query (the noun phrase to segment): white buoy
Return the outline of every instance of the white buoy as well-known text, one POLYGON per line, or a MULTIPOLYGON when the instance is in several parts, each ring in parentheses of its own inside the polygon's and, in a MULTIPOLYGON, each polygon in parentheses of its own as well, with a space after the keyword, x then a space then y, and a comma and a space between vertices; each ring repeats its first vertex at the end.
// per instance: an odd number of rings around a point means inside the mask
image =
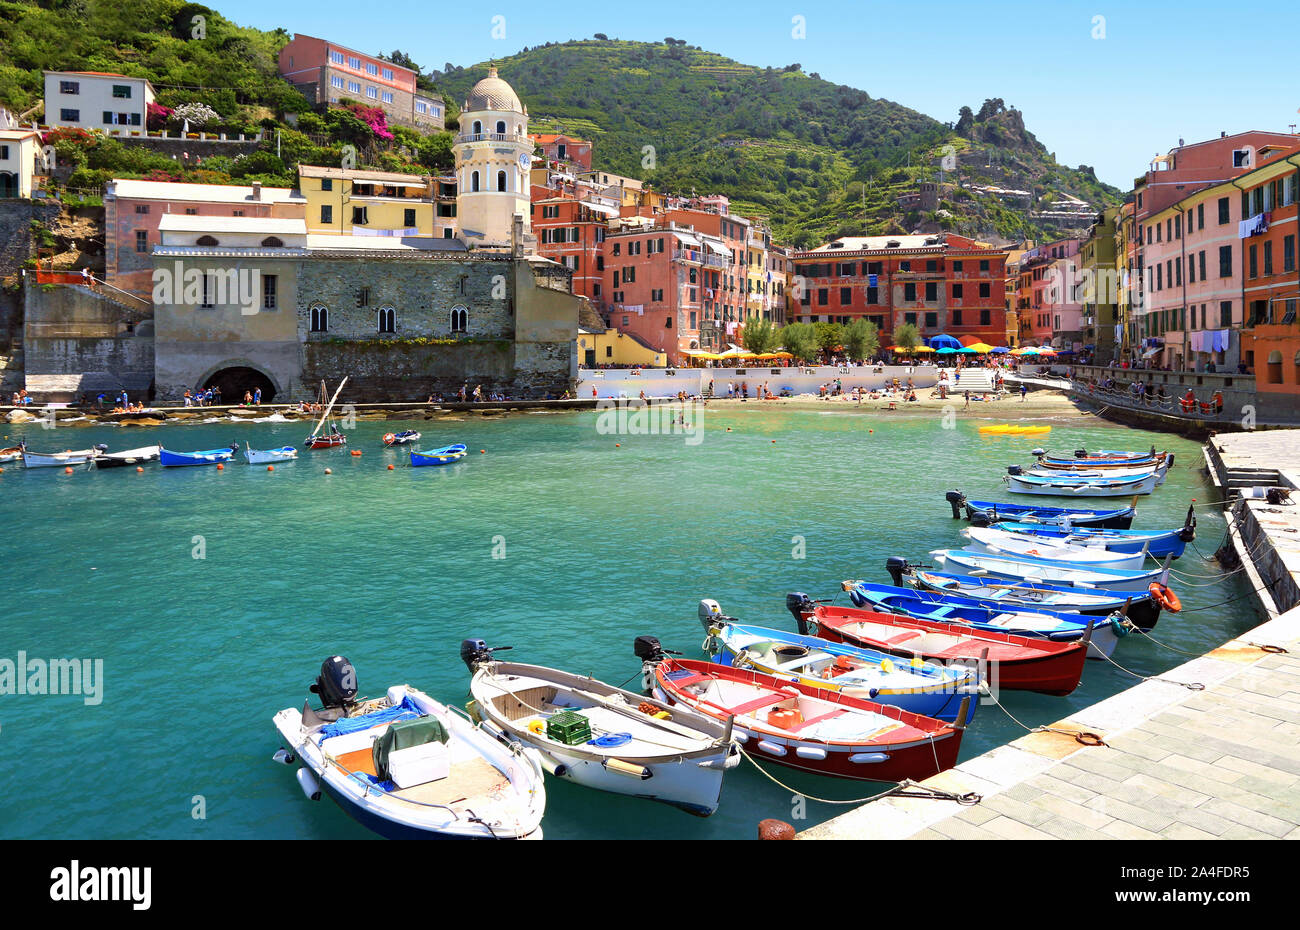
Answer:
POLYGON ((319 783, 313 773, 308 768, 299 768, 296 774, 297 780, 307 798, 313 801, 318 801, 321 796, 321 791, 319 783))

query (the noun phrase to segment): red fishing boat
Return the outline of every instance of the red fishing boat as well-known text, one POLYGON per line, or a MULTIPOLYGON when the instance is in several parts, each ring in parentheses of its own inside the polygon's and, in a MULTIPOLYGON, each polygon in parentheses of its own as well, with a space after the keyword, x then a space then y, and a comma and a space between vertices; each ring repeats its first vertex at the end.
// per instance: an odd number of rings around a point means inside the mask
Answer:
POLYGON ((653 667, 654 694, 670 704, 680 704, 724 722, 732 721, 732 735, 751 757, 812 773, 848 779, 891 782, 923 779, 955 766, 964 727, 836 692, 780 679, 752 669, 739 669, 706 661, 663 658, 653 667))
POLYGON ((965 624, 926 620, 856 608, 822 605, 790 594, 786 606, 796 615, 801 631, 811 632, 823 639, 881 651, 908 658, 917 657, 929 662, 974 661, 981 663, 981 677, 992 689, 1025 690, 1054 695, 1066 695, 1078 688, 1088 650, 1086 639, 1062 642, 973 628, 965 624))
MULTIPOLYGON (((344 377, 327 405, 321 418, 311 433, 304 441, 304 445, 310 449, 326 449, 346 445, 347 441, 346 435, 341 433, 330 417, 331 411, 348 378, 344 377), (328 430, 324 430, 327 420, 329 424, 328 430)), ((325 382, 321 382, 321 399, 323 402, 326 391, 325 382)))

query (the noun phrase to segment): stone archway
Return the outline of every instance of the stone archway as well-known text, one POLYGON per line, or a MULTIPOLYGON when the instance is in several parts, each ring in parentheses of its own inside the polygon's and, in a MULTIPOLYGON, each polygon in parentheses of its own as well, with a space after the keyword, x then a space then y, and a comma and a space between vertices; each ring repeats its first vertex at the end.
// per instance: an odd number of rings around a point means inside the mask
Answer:
POLYGON ((194 390, 202 390, 213 386, 220 387, 222 404, 235 405, 242 403, 246 392, 253 393, 260 387, 262 404, 273 402, 277 390, 273 380, 265 373, 255 368, 244 365, 233 365, 217 369, 195 385, 194 390))

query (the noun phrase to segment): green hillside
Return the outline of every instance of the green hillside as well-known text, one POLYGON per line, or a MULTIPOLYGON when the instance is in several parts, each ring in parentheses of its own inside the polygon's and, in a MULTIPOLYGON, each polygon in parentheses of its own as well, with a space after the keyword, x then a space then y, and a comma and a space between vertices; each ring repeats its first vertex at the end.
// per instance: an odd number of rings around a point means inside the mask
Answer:
MULTIPOLYGON (((1029 215, 1059 195, 1078 196, 1097 209, 1118 202, 1119 192, 1097 182, 1089 169, 1061 167, 1025 128, 1018 112, 989 100, 976 113, 964 108, 954 125, 802 71, 797 62, 780 69, 752 67, 672 39, 656 44, 593 38, 532 48, 496 62, 528 106, 535 131, 562 130, 595 141, 595 166, 645 180, 663 192, 727 194, 738 212, 767 217, 779 241, 805 247, 837 235, 948 229, 972 235, 1045 238, 1082 224, 1029 215), (922 210, 907 199, 925 179, 946 185, 935 209, 922 210), (1027 193, 1013 201, 970 189, 972 184, 1016 188, 1027 193)), ((0 0, 0 104, 28 120, 41 117, 43 70, 109 71, 150 78, 163 108, 202 103, 216 113, 204 131, 254 134, 261 128, 277 130, 280 141, 244 158, 214 157, 199 167, 184 167, 139 145, 84 137, 61 138, 57 145, 61 165, 77 171, 63 182, 68 192, 92 192, 114 174, 222 183, 294 184, 297 163, 338 164, 344 143, 358 147, 364 165, 402 171, 449 169, 451 133, 428 134, 378 124, 364 106, 319 113, 277 74, 277 52, 290 38, 290 29, 263 31, 236 26, 208 7, 180 0, 0 0)), ((420 86, 448 100, 449 130, 454 130, 458 101, 488 70, 485 64, 422 73, 420 86)), ((410 59, 397 50, 386 57, 412 67, 410 59)))

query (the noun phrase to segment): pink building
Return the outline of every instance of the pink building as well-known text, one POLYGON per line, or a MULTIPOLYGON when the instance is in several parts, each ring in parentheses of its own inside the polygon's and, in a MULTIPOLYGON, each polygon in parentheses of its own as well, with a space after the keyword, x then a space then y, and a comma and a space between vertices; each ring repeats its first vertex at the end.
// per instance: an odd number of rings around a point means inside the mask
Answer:
POLYGON ((1048 242, 1022 257, 1021 274, 1028 277, 1028 306, 1021 309, 1021 341, 1025 345, 1052 346, 1058 349, 1076 349, 1082 346, 1083 308, 1078 261, 1078 255, 1082 240, 1078 238, 1066 238, 1048 242))
POLYGON ((155 246, 161 244, 159 225, 162 216, 170 214, 231 217, 235 216, 304 219, 307 201, 299 192, 285 188, 264 188, 259 183, 249 187, 115 179, 108 183, 104 198, 106 262, 105 280, 110 284, 145 299, 151 298, 153 264, 149 254, 155 246))
POLYGON ((279 73, 314 103, 321 107, 347 99, 382 108, 391 122, 427 131, 444 129, 444 105, 441 99, 426 95, 417 88, 417 72, 377 57, 368 55, 326 40, 295 33, 294 39, 282 48, 279 55, 279 73))

